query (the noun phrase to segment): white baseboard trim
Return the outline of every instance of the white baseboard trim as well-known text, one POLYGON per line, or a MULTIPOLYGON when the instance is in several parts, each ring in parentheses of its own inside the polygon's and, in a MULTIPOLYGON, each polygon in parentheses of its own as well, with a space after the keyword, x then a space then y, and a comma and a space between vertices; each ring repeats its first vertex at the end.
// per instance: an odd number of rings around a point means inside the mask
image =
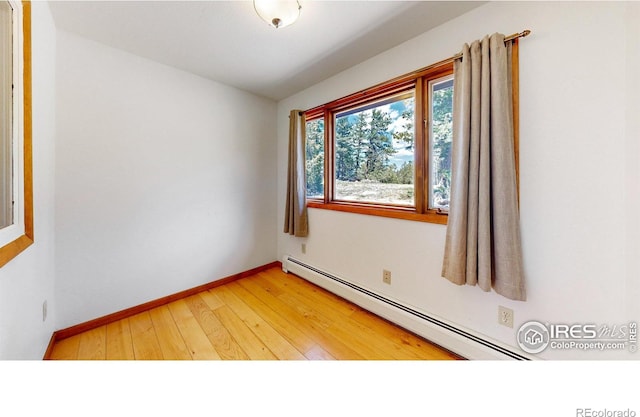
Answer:
POLYGON ((283 258, 282 265, 283 271, 295 274, 325 289, 350 301, 357 305, 394 323, 446 349, 467 359, 480 360, 507 360, 511 359, 522 360, 533 359, 522 353, 514 352, 511 348, 491 340, 468 329, 463 328, 438 317, 424 313, 401 303, 349 282, 344 279, 287 255, 283 258))

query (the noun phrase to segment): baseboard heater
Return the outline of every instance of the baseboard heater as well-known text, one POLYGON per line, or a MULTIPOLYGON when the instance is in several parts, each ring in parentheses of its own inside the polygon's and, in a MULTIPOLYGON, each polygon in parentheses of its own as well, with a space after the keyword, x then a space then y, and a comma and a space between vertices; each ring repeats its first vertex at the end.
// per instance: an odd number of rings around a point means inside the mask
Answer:
POLYGON ((504 359, 527 360, 531 359, 503 346, 432 316, 416 310, 399 302, 357 285, 330 273, 303 262, 290 256, 284 256, 282 264, 283 271, 293 273, 368 310, 437 344, 457 354, 469 359, 504 359))

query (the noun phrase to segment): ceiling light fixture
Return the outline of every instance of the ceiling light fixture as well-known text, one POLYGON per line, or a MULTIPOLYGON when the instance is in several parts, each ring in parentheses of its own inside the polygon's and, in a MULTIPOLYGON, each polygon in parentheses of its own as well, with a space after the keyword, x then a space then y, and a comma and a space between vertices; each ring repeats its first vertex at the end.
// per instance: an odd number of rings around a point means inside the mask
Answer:
POLYGON ((260 17, 263 20, 271 26, 275 28, 282 28, 293 24, 298 18, 300 16, 301 6, 298 0, 289 0, 285 1, 279 0, 254 0, 253 2, 255 11, 260 17))

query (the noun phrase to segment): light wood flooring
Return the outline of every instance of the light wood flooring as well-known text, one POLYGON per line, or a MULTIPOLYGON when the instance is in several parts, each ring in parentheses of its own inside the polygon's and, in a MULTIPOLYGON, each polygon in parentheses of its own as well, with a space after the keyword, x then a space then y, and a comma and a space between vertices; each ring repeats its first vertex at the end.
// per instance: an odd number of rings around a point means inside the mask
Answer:
POLYGON ((248 360, 364 360, 447 360, 459 358, 419 337, 396 326, 296 276, 283 273, 278 267, 170 303, 56 342, 52 350, 50 359, 69 360, 248 360))

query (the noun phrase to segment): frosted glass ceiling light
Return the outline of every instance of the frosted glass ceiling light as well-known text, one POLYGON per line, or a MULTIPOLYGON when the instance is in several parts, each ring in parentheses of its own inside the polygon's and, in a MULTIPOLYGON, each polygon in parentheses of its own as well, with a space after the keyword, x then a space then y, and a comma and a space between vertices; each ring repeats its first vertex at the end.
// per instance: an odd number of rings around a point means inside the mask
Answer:
POLYGON ((299 1, 295 0, 279 1, 281 0, 254 0, 253 2, 256 13, 266 22, 271 26, 275 28, 280 28, 288 26, 294 23, 300 15, 301 7, 299 1))

